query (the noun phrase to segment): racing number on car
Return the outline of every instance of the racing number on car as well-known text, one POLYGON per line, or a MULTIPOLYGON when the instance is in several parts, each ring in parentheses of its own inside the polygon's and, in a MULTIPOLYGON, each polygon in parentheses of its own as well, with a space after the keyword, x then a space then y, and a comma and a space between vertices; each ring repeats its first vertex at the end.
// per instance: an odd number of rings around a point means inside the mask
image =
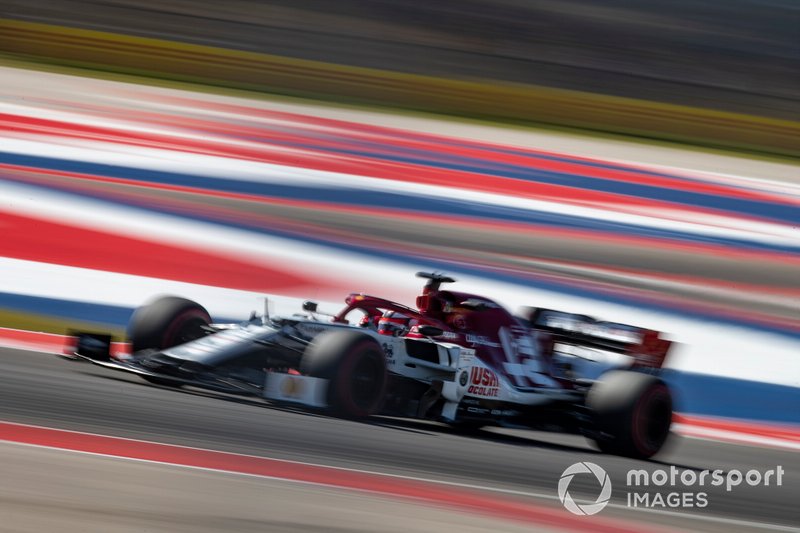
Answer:
POLYGON ((394 358, 393 347, 391 344, 383 342, 381 346, 383 349, 385 356, 387 365, 392 366, 396 364, 396 362, 394 358))
POLYGON ((504 326, 499 329, 498 334, 506 359, 504 366, 506 373, 511 376, 517 386, 527 386, 523 379, 527 378, 538 384, 540 375, 544 372, 537 350, 536 333, 523 330, 511 329, 504 326))

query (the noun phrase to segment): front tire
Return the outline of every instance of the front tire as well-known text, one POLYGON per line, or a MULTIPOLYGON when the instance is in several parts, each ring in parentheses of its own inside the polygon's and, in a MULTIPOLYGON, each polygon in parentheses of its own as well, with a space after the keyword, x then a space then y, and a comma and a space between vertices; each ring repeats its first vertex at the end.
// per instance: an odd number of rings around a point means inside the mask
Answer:
POLYGON ((128 337, 132 344, 133 353, 146 349, 162 350, 194 340, 208 334, 203 328, 211 323, 210 315, 202 306, 190 300, 173 296, 164 296, 136 309, 128 325, 128 337))
POLYGON ((672 397, 666 385, 660 378, 649 374, 627 371, 612 371, 603 375, 599 381, 593 385, 587 396, 586 404, 593 414, 594 418, 593 439, 600 450, 606 453, 642 459, 650 458, 662 448, 669 435, 672 417, 672 397))
POLYGON ((300 371, 308 375, 329 380, 327 398, 329 406, 337 415, 349 418, 363 418, 378 412, 383 404, 388 377, 385 356, 382 349, 376 340, 367 334, 350 330, 331 330, 319 334, 307 348, 301 361, 300 371))

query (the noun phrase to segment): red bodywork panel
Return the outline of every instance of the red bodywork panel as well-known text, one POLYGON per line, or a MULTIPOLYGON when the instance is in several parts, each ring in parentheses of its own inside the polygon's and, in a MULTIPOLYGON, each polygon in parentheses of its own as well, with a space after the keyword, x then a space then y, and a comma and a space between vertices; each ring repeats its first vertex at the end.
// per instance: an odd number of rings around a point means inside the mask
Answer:
POLYGON ((407 336, 419 338, 418 326, 428 325, 440 328, 444 333, 436 339, 475 350, 476 356, 519 389, 540 387, 542 383, 520 371, 528 365, 559 383, 563 388, 573 387, 571 380, 557 375, 553 367, 553 350, 556 342, 592 346, 615 351, 633 357, 633 366, 641 368, 661 368, 672 342, 661 338, 659 332, 617 324, 595 321, 590 317, 546 310, 541 310, 562 317, 574 317, 574 324, 590 324, 579 331, 555 327, 552 323, 539 324, 534 316, 529 324, 513 315, 495 301, 472 294, 426 287, 416 301, 418 310, 383 298, 354 293, 344 299, 347 306, 334 317, 334 322, 347 322, 346 316, 352 311, 361 310, 369 317, 361 323, 375 322, 385 311, 394 311, 410 317, 411 330, 407 336), (621 329, 635 341, 625 343, 597 340, 588 328, 593 327, 595 331, 621 329))

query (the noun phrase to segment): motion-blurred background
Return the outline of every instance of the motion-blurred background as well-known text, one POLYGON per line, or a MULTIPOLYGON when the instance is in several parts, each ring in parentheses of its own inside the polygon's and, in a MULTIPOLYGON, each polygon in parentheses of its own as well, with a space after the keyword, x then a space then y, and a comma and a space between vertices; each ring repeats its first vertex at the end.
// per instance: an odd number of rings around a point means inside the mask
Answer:
MULTIPOLYGON (((676 343, 666 374, 682 414, 798 424, 800 408, 800 4, 794 1, 450 0, 434 1, 156 1, 0 0, 0 340, 25 345, 20 329, 62 334, 74 327, 106 330, 121 338, 132 310, 157 293, 179 294, 202 302, 217 319, 244 319, 266 293, 280 312, 294 312, 305 297, 332 307, 348 292, 361 290, 411 303, 419 289, 414 270, 445 270, 472 292, 482 292, 509 306, 532 305, 578 312, 666 331, 676 343)), ((67 370, 54 370, 59 386, 43 382, 22 356, 4 369, 0 418, 120 430, 115 421, 134 407, 120 399, 119 411, 89 408, 78 414, 52 414, 40 390, 63 395, 62 406, 81 401, 67 370)), ((350 434, 326 427, 354 463, 373 456, 391 463, 388 441, 431 445, 437 437, 375 436, 385 429, 366 428, 356 447, 350 434)), ((223 447, 238 438, 252 447, 279 445, 248 442, 236 418, 224 429, 198 422, 179 435, 132 421, 133 431, 146 438, 189 437, 223 447)), ((789 491, 763 508, 730 499, 722 514, 758 521, 791 514, 789 491)), ((560 445, 523 451, 537 468, 585 457, 560 445)), ((481 456, 486 472, 500 467, 512 479, 518 463, 479 451, 480 442, 468 441, 470 461, 481 456)), ((288 443, 297 441, 301 425, 316 436, 319 420, 298 417, 280 426, 288 443)), ((713 463, 714 452, 698 446, 673 461, 713 463)), ((760 461, 768 455, 747 450, 747 460, 760 461)), ((330 449, 305 450, 329 460, 330 449)), ((537 470, 536 486, 551 488, 537 470)), ((183 421, 184 412, 165 410, 183 421)))
POLYGON ((655 2, 620 0, 561 0, 557 1, 493 0, 435 1, 347 0, 332 2, 317 0, 226 1, 188 0, 25 1, 3 0, 4 15, 24 20, 166 39, 348 65, 451 78, 487 80, 540 85, 790 119, 800 119, 798 71, 800 14, 795 1, 740 0, 733 3, 721 0, 655 2))
POLYGON ((695 107, 794 121, 800 119, 798 71, 798 7, 794 2, 722 1, 631 2, 627 1, 487 1, 398 2, 377 0, 315 1, 85 1, 73 0, 30 2, 3 0, 0 15, 20 21, 52 24, 247 51, 261 54, 436 78, 388 77, 375 71, 333 69, 320 64, 275 62, 276 58, 237 56, 236 60, 198 59, 199 49, 192 50, 194 59, 160 47, 132 50, 118 42, 112 46, 83 33, 83 44, 61 37, 50 41, 44 28, 5 28, 2 48, 56 60, 269 91, 349 101, 370 102, 479 117, 584 128, 796 154, 798 133, 787 124, 749 121, 730 115, 699 114, 683 107, 641 106, 635 102, 593 98, 583 94, 543 91, 543 87, 695 107), (442 82, 441 78, 495 85, 492 91, 486 87, 442 82), (745 136, 742 127, 759 131, 745 136))
MULTIPOLYGON (((352 275, 352 265, 401 264, 399 278, 420 264, 535 289, 531 297, 555 308, 571 297, 588 311, 636 320, 642 310, 779 334, 780 339, 797 339, 800 310, 797 162, 799 153, 798 6, 791 2, 534 2, 469 0, 464 2, 312 1, 1 1, 0 51, 8 67, 3 71, 3 175, 7 229, 0 250, 8 258, 38 262, 22 270, 54 264, 293 297, 312 296, 337 301, 345 291, 363 289, 413 299, 411 276, 386 288, 378 275, 352 275), (278 95, 316 98, 312 100, 273 100, 278 95)), ((62 333, 69 320, 99 321, 84 300, 120 307, 100 321, 118 332, 141 298, 53 294, 9 281, 2 302, 6 326, 32 325, 62 333)), ((681 334, 671 321, 654 319, 653 327, 676 330, 678 341, 699 351, 728 351, 726 347, 681 334)), ((675 356, 677 366, 709 373, 718 363, 675 356)), ((735 371, 735 376, 760 381, 770 371, 735 371)), ((798 384, 800 376, 791 374, 780 384, 798 384)))

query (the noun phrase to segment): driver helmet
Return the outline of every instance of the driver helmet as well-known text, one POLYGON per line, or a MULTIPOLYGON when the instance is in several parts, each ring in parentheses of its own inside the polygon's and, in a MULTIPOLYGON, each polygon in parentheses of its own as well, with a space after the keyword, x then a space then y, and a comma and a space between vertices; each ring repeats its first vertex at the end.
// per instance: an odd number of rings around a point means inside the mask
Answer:
POLYGON ((366 314, 359 320, 359 327, 366 328, 374 330, 378 330, 378 323, 381 317, 381 314, 373 315, 366 314))
POLYGON ((410 317, 401 313, 394 311, 386 311, 381 317, 378 323, 378 333, 383 335, 398 336, 404 335, 408 331, 409 327, 410 317))

